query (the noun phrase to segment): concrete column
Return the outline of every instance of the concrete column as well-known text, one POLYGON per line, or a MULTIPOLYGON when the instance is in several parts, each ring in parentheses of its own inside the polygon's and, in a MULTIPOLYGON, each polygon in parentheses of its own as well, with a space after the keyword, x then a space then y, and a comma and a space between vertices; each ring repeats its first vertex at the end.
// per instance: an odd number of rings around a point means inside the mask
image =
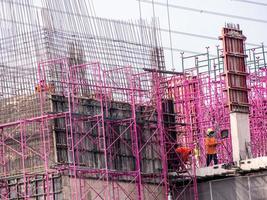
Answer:
POLYGON ((233 161, 239 163, 240 160, 242 160, 250 158, 251 153, 250 146, 250 137, 249 118, 249 114, 245 113, 240 113, 234 112, 230 114, 230 117, 231 133, 232 141, 232 149, 233 161))

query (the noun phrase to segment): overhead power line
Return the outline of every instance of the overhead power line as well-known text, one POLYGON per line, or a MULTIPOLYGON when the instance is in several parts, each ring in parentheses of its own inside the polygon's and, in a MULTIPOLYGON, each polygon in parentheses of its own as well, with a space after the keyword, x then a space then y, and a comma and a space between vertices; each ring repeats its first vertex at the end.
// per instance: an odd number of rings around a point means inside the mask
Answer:
MULTIPOLYGON (((259 19, 255 18, 251 18, 237 15, 233 15, 225 13, 216 12, 212 11, 199 9, 188 7, 181 6, 172 4, 168 4, 168 6, 174 8, 184 10, 200 13, 208 14, 213 15, 226 17, 240 19, 250 21, 262 23, 267 23, 267 20, 259 19)), ((155 1, 153 2, 155 5, 166 6, 167 6, 166 3, 156 2, 155 1)), ((151 1, 147 0, 137 0, 146 3, 152 3, 151 1)))
POLYGON ((230 1, 235 1, 245 3, 253 4, 261 6, 267 6, 267 4, 265 3, 252 1, 246 0, 232 0, 230 1))
MULTIPOLYGON (((159 28, 159 30, 165 32, 169 32, 169 31, 173 34, 186 35, 184 36, 195 37, 205 39, 216 41, 218 41, 218 37, 214 37, 210 36, 197 34, 193 33, 185 32, 174 30, 170 30, 162 28, 159 28)), ((247 43, 245 44, 247 45, 257 47, 261 46, 261 44, 247 43)), ((266 47, 267 49, 267 46, 263 46, 266 47)))

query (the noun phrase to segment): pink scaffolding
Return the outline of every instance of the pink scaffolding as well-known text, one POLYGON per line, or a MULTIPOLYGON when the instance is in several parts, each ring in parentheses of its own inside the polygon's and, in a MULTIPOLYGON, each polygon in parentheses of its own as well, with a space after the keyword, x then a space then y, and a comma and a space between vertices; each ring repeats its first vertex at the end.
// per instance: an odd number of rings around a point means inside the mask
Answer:
MULTIPOLYGON (((224 79, 222 73, 212 77, 211 73, 216 74, 215 67, 213 72, 201 73, 195 76, 192 68, 183 74, 163 74, 156 70, 139 71, 131 67, 117 68, 110 69, 101 67, 101 63, 91 63, 72 66, 68 66, 67 58, 41 62, 38 69, 39 85, 42 91, 38 93, 39 116, 2 124, 1 129, 2 133, 1 142, 1 165, 2 177, 1 194, 2 199, 8 199, 15 190, 19 196, 26 199, 31 197, 31 182, 41 173, 44 180, 42 187, 46 195, 51 199, 55 199, 55 194, 52 189, 54 183, 52 178, 59 174, 68 174, 71 178, 70 180, 72 199, 85 199, 88 192, 93 192, 95 198, 116 199, 123 195, 130 199, 143 199, 148 193, 152 199, 160 199, 162 194, 167 199, 169 192, 176 195, 178 200, 182 196, 186 186, 192 186, 193 191, 197 194, 195 167, 203 167, 205 162, 204 144, 205 130, 212 125, 217 131, 229 129, 229 112, 225 106, 224 79), (51 138, 50 127, 53 119, 63 119, 65 125, 66 143, 69 157, 67 163, 55 165, 51 157, 51 138), (77 147, 85 145, 81 142, 88 137, 104 154, 103 168, 88 168, 82 167, 83 159, 83 152, 76 151, 77 147), (133 154, 135 161, 135 167, 132 171, 115 170, 112 163, 116 156, 118 150, 115 146, 118 140, 122 141, 133 154), (182 144, 200 152, 197 156, 192 156, 192 164, 183 163, 184 167, 170 172, 169 164, 174 160, 180 160, 179 155, 174 155, 175 143, 182 144), (8 164, 11 154, 20 158, 20 170, 23 177, 22 185, 20 189, 9 189, 8 177, 11 169, 8 164), (142 155, 151 146, 161 161, 161 168, 160 172, 142 173, 142 155), (49 113, 47 102, 48 94, 65 97, 69 109, 58 113, 49 113), (130 115, 126 118, 113 120, 109 111, 112 101, 127 103, 131 110, 130 115), (91 98, 99 103, 100 109, 93 115, 87 116, 79 115, 80 110, 81 98, 91 98), (148 137, 143 137, 139 125, 139 120, 148 121, 147 125, 154 133, 148 137), (39 160, 39 165, 35 167, 43 170, 30 172, 28 167, 29 157, 34 157, 39 160), (181 191, 176 179, 168 173, 175 171, 184 177, 180 180, 188 181, 181 191), (89 184, 82 178, 92 176, 103 184, 103 189, 99 192, 95 184, 89 184), (39 142, 37 146, 30 142, 34 135, 29 134, 32 126, 40 128, 34 130, 38 135, 39 142), (130 190, 121 185, 119 180, 125 179, 136 186, 130 190), (131 144, 122 137, 130 131, 131 144), (168 107, 168 101, 172 101, 174 108, 172 113, 168 107), (116 131, 113 125, 124 126, 124 130, 116 131), (175 117, 175 123, 165 123, 170 119, 170 115, 175 117), (93 131, 97 126, 97 138, 92 137, 93 131), (85 127, 84 122, 93 124, 92 128, 85 127), (144 183, 154 181, 154 188, 144 183), (135 111, 144 108, 142 115, 135 111), (48 85, 53 86, 53 90, 46 90, 48 85), (173 138, 172 132, 178 133, 173 138)), ((266 150, 264 143, 266 137, 262 129, 267 124, 259 123, 259 119, 264 119, 266 115, 265 89, 266 85, 266 68, 261 68, 256 72, 250 75, 251 101, 252 106, 251 113, 252 147, 254 156, 265 156, 266 150), (255 148, 255 143, 261 148, 255 148)), ((221 164, 231 161, 231 147, 229 137, 219 149, 219 158, 221 164)))
MULTIPOLYGON (((223 68, 222 50, 218 49, 217 57, 211 58, 208 47, 206 53, 188 57, 182 55, 183 73, 165 71, 163 58, 161 49, 145 46, 147 55, 133 54, 126 59, 134 59, 134 64, 149 67, 143 69, 138 66, 120 66, 106 62, 84 62, 83 53, 79 52, 80 58, 70 57, 40 61, 37 70, 18 70, 14 67, 2 66, 8 76, 0 81, 2 89, 0 128, 1 133, 0 144, 0 193, 1 199, 30 199, 34 197, 49 199, 60 199, 64 195, 73 200, 100 199, 155 199, 168 199, 169 195, 175 199, 190 198, 198 200, 196 169, 205 166, 206 158, 204 139, 208 128, 213 128, 219 133, 224 130, 230 130, 229 109, 227 102, 225 72, 223 68), (176 151, 177 144, 191 149, 190 161, 184 161, 176 151), (9 77, 15 80, 8 81, 9 77), (186 196, 189 190, 190 197, 186 196)), ((250 73, 248 77, 250 112, 251 144, 253 157, 266 156, 267 80, 266 63, 265 59, 266 53, 263 47, 247 50, 248 58, 246 63, 250 73)), ((232 161, 231 137, 225 138, 217 138, 224 143, 218 147, 219 163, 228 163, 232 161)), ((107 44, 105 40, 99 40, 101 49, 108 50, 103 55, 113 55, 109 49, 114 41, 107 44)), ((72 37, 66 33, 56 33, 61 40, 53 45, 59 46, 60 41, 67 41, 72 37)), ((72 43, 74 52, 82 46, 76 41, 72 43)), ((79 37, 85 45, 90 43, 87 38, 79 37)))
POLYGON ((250 77, 250 85, 251 91, 250 102, 251 106, 250 115, 250 123, 251 137, 252 143, 251 145, 252 149, 252 153, 254 157, 266 156, 266 149, 267 151, 266 144, 266 132, 267 128, 266 124, 266 120, 267 114, 266 116, 267 104, 266 98, 267 92, 266 88, 267 78, 267 72, 266 68, 261 68, 263 69, 260 69, 256 72, 251 74, 250 77))
MULTIPOLYGON (((168 170, 165 145, 166 141, 163 118, 163 98, 166 98, 165 89, 162 84, 166 84, 166 80, 155 71, 141 72, 131 67, 115 67, 111 68, 103 67, 98 63, 92 63, 73 66, 68 66, 67 59, 60 59, 43 62, 39 64, 39 82, 42 89, 49 85, 54 85, 53 95, 67 97, 68 109, 64 114, 68 152, 68 163, 54 167, 56 170, 62 173, 67 173, 71 175, 70 179, 72 199, 85 199, 88 192, 93 192, 94 198, 113 199, 120 199, 122 195, 129 199, 141 199, 148 198, 159 199, 168 197, 168 170), (102 167, 96 169, 81 167, 82 163, 80 159, 83 153, 76 150, 85 138, 92 136, 94 127, 97 127, 97 137, 91 141, 96 144, 98 149, 104 153, 102 167), (113 161, 116 157, 119 150, 116 146, 118 140, 123 143, 131 151, 134 157, 135 164, 132 170, 121 170, 119 171, 114 168, 113 161), (80 110, 79 105, 82 98, 88 97, 99 103, 99 108, 98 112, 88 117, 84 117, 79 116, 80 110), (155 152, 155 157, 160 160, 158 173, 153 171, 145 173, 140 169, 146 165, 140 161, 149 149, 155 152), (120 119, 112 117, 113 113, 109 110, 116 101, 127 105, 132 112, 127 118, 120 119), (103 189, 99 192, 96 188, 97 184, 89 184, 83 181, 83 177, 87 177, 92 176, 103 185, 103 189), (145 135, 145 133, 140 132, 140 121, 145 122, 152 134, 145 135), (125 179, 136 186, 131 189, 126 188, 121 185, 119 181, 125 179), (95 124, 89 131, 84 126, 84 122, 95 124), (131 142, 123 137, 127 134, 130 134, 131 142), (115 130, 115 127, 124 127, 124 130, 115 130), (135 111, 144 109, 140 114, 135 111), (145 183, 154 183, 152 187, 145 183), (58 76, 53 77, 54 73, 58 76), (77 133, 85 133, 80 135, 77 133)), ((44 110, 46 96, 44 95, 47 91, 41 89, 40 98, 41 110, 44 110)), ((47 165, 44 170, 49 171, 49 167, 47 165)))

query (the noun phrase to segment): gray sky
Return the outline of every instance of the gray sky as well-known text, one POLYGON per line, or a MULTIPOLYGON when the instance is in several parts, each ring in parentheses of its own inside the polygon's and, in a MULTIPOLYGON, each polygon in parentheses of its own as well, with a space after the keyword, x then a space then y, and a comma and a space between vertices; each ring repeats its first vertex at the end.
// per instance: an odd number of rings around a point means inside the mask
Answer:
MULTIPOLYGON (((169 8, 170 24, 171 30, 208 36, 213 37, 218 37, 222 28, 226 22, 238 23, 246 36, 247 36, 247 42, 250 43, 259 44, 263 42, 267 46, 267 0, 253 0, 256 4, 242 2, 235 0, 169 0, 169 8), (228 15, 242 16, 253 20, 247 20, 208 14, 204 11, 211 11, 217 13, 224 13, 228 15), (194 12, 182 9, 173 8, 176 6, 180 6, 202 10, 204 12, 194 12), (265 5, 259 5, 256 3, 261 3, 265 5)), ((140 18, 139 5, 138 0, 89 0, 93 2, 97 16, 114 19, 125 20, 134 20, 140 18)), ((210 46, 211 53, 215 53, 214 51, 216 45, 220 44, 220 41, 213 40, 176 34, 171 35, 173 48, 182 49, 186 51, 201 52, 205 52, 205 47, 210 46)), ((167 7, 158 4, 166 4, 167 0, 154 0, 155 4, 155 16, 159 18, 161 28, 168 29, 168 16, 167 7)), ((151 3, 145 3, 153 0, 144 0, 147 2, 141 2, 141 10, 142 18, 149 18, 153 17, 153 7, 151 3)), ((170 47, 169 32, 163 32, 162 35, 163 46, 170 47)), ((180 54, 174 50, 174 63, 176 70, 180 70, 179 61, 180 54)), ((167 65, 171 67, 171 59, 170 52, 166 52, 167 65)), ((186 55, 190 55, 187 52, 186 55)))

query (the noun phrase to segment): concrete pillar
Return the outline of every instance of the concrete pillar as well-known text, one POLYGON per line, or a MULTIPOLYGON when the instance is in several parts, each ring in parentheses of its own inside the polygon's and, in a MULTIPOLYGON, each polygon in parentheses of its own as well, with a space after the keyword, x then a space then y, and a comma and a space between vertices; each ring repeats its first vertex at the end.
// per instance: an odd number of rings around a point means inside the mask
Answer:
POLYGON ((249 114, 245 113, 232 112, 230 115, 231 134, 232 140, 232 149, 233 161, 239 163, 240 160, 242 160, 250 158, 251 153, 250 146, 250 137, 249 118, 249 114))

